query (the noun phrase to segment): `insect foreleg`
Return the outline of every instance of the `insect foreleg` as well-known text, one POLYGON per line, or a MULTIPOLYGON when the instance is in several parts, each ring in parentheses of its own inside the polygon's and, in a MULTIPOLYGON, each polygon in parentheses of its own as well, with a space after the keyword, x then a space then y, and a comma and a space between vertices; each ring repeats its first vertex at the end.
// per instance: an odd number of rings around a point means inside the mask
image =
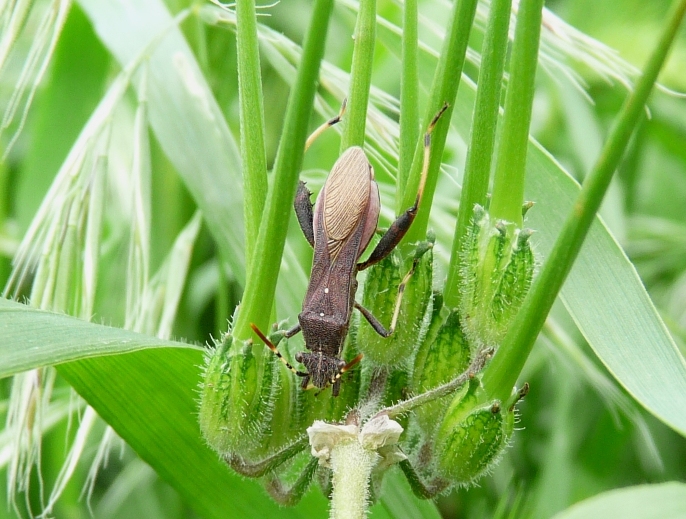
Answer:
POLYGON ((301 326, 298 322, 294 327, 290 329, 285 332, 284 337, 287 339, 289 339, 301 331, 301 326))
POLYGON ((355 301, 354 305, 361 313, 378 334, 385 338, 390 336, 393 332, 393 328, 387 330, 373 314, 368 310, 361 305, 355 301))

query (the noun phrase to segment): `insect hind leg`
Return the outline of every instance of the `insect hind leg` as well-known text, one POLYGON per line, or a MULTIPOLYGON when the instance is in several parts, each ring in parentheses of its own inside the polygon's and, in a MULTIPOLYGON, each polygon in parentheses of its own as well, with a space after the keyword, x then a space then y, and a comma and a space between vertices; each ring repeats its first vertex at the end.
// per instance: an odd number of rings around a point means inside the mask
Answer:
POLYGON ((424 153, 422 170, 418 189, 414 204, 398 217, 391 225, 379 242, 367 260, 357 265, 359 271, 364 270, 384 259, 395 248, 405 235, 409 229, 416 216, 424 190, 428 173, 430 163, 431 135, 435 126, 440 118, 449 106, 446 102, 430 123, 424 136, 424 153))
POLYGON ((307 138, 305 146, 306 151, 316 139, 329 128, 335 125, 341 121, 344 114, 346 110, 347 102, 347 98, 344 99, 338 114, 321 125, 307 138))
POLYGON ((295 369, 283 356, 277 348, 259 329, 255 324, 251 323, 249 324, 253 330, 260 338, 265 344, 284 364, 287 368, 298 376, 305 377, 304 381, 309 381, 309 374, 305 372, 295 369))

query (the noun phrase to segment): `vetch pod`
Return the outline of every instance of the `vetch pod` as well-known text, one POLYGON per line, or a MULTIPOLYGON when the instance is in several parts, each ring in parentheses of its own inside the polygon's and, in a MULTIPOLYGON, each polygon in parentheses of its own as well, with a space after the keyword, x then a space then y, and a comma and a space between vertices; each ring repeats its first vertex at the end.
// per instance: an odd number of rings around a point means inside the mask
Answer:
POLYGON ((535 261, 530 242, 530 238, 533 232, 530 228, 515 232, 516 236, 516 242, 500 282, 500 285, 494 296, 492 308, 494 320, 505 330, 518 311, 530 287, 535 267, 535 261))
POLYGON ((498 400, 479 404, 480 390, 477 384, 473 384, 466 393, 456 395, 442 420, 435 439, 436 473, 454 484, 463 485, 470 485, 494 467, 510 439, 514 426, 514 409, 504 409, 498 400))
MULTIPOLYGON (((434 312, 429 329, 415 358, 412 387, 414 394, 420 394, 435 388, 450 381, 468 368, 472 357, 471 349, 461 327, 458 311, 444 309, 444 312, 434 312), (442 316, 447 311, 447 316, 442 316)), ((425 433, 431 434, 435 428, 448 402, 445 397, 434 402, 428 403, 415 410, 415 415, 418 423, 425 433)))

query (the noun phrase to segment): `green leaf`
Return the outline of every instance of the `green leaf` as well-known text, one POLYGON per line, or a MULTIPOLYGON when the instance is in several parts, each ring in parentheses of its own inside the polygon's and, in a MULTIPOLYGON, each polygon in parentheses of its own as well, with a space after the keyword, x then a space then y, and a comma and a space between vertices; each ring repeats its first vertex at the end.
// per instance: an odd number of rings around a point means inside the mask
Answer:
POLYGON ((314 492, 297 507, 292 509, 282 509, 268 497, 257 482, 244 480, 230 470, 202 440, 197 423, 197 400, 196 388, 200 381, 201 351, 174 349, 158 349, 141 351, 125 355, 108 356, 84 360, 59 366, 58 370, 67 380, 157 473, 172 485, 201 516, 208 518, 222 518, 232 515, 239 517, 310 517, 321 516, 326 508, 325 499, 314 492))
POLYGON ((635 486, 603 493, 581 502, 555 515, 553 519, 604 519, 608 517, 624 517, 634 519, 679 519, 686 516, 686 484, 672 482, 662 484, 635 486))
MULTIPOLYGON (((582 333, 602 362, 624 388, 652 414, 680 433, 686 436, 686 416, 681 410, 686 409, 686 363, 656 310, 635 269, 619 245, 600 219, 596 217, 579 255, 561 291, 561 298, 582 333)), ((538 257, 545 260, 578 194, 579 186, 544 149, 531 139, 527 159, 527 179, 524 196, 537 204, 528 212, 525 226, 536 230, 532 240, 538 257)), ((452 119, 462 125, 462 113, 452 119)))
MULTIPOLYGON (((90 323, 71 317, 38 310, 0 298, 0 331, 4 339, 0 344, 0 356, 3 360, 0 377, 37 367, 70 361, 57 369, 137 453, 182 494, 193 507, 207 517, 225 517, 226 510, 241 511, 240 517, 259 517, 280 511, 279 517, 320 517, 326 508, 325 500, 318 488, 313 488, 295 509, 279 509, 256 483, 246 481, 232 473, 202 441, 197 424, 197 387, 200 382, 201 348, 159 339, 116 328, 90 323)), ((434 503, 415 499, 403 478, 395 473, 395 485, 388 484, 379 504, 374 508, 373 517, 399 517, 400 510, 413 510, 413 517, 438 518, 434 503)))
MULTIPOLYGON (((507 398, 540 330, 583 245, 615 170, 619 164, 647 101, 686 11, 686 1, 681 1, 673 10, 657 45, 653 51, 632 93, 627 97, 607 138, 600 156, 584 182, 560 230, 539 274, 534 280, 520 311, 514 319, 502 342, 500 352, 488 366, 483 379, 484 385, 491 394, 502 399, 507 398)), ((631 373, 634 377, 628 383, 655 374, 651 371, 644 373, 631 373)), ((686 365, 682 358, 680 365, 683 369, 686 365)), ((672 351, 679 357, 675 346, 672 351)), ((626 334, 618 338, 627 339, 626 334)))
POLYGON ((6 377, 31 369, 81 359, 100 356, 125 353, 148 348, 183 348, 198 351, 203 350, 196 346, 160 339, 117 328, 90 323, 76 318, 40 310, 21 304, 0 298, 0 360, 0 378, 6 377))

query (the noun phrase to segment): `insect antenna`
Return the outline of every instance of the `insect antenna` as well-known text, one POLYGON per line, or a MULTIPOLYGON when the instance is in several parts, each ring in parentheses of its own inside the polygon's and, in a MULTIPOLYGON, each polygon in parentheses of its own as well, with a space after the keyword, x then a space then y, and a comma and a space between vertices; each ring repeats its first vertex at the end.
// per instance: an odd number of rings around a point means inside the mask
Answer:
POLYGON ((340 122, 346 110, 347 102, 347 97, 343 101, 343 102, 339 111, 338 115, 332 118, 317 128, 307 139, 305 147, 306 151, 314 141, 325 131, 329 128, 340 122))
POLYGON ((294 368, 283 356, 277 348, 259 329, 254 323, 250 323, 250 325, 253 330, 260 338, 265 344, 284 364, 287 368, 298 376, 303 377, 310 375, 305 372, 300 371, 294 368))

